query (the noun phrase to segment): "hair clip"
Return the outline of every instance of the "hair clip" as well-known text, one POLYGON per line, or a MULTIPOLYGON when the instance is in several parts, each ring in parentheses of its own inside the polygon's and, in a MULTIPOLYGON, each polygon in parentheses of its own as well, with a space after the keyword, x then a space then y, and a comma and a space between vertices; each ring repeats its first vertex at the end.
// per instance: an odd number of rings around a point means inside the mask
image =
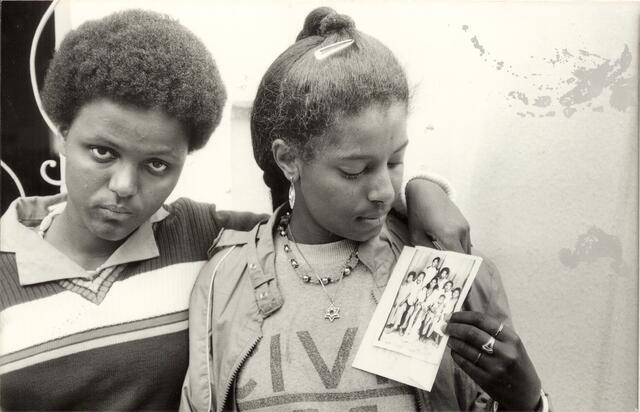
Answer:
POLYGON ((346 39, 348 40, 343 40, 323 47, 315 51, 314 54, 316 60, 322 60, 348 47, 355 42, 353 39, 346 39))

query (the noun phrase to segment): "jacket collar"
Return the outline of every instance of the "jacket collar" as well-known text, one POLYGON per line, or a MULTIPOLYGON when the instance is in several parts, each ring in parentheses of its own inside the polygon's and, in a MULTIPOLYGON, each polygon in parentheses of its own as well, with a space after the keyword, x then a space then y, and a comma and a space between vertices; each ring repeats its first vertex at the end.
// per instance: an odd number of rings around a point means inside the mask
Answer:
MULTIPOLYGON (((225 247, 246 245, 247 249, 246 257, 247 261, 247 268, 255 294, 259 309, 263 317, 267 317, 282 306, 283 300, 278 287, 275 269, 275 256, 274 237, 280 218, 285 211, 281 205, 268 220, 257 225, 249 232, 241 232, 230 230, 223 230, 218 239, 209 251, 210 258, 220 249, 225 247)), ((372 292, 377 302, 384 289, 396 261, 401 252, 402 242, 388 227, 387 223, 391 220, 396 218, 390 215, 378 235, 360 244, 358 254, 359 260, 373 275, 376 288, 372 292)), ((403 226, 398 220, 398 225, 403 226)))
MULTIPOLYGON (((66 201, 66 193, 52 196, 19 198, 12 202, 9 208, 0 220, 0 252, 6 252, 15 253, 16 264, 20 284, 24 286, 56 280, 87 276, 88 271, 41 238, 37 231, 39 225, 49 212, 49 208, 66 201)), ((127 239, 108 259, 99 269, 126 263, 153 258, 159 256, 159 251, 154 237, 152 224, 166 218, 170 214, 164 208, 160 208, 154 215, 131 234, 127 239)))

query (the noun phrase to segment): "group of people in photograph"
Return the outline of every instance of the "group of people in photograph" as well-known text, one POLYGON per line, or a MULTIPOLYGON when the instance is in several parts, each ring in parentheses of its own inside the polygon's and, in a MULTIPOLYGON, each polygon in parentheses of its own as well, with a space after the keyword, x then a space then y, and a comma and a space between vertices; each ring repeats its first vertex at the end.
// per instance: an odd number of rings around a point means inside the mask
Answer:
POLYGON ((453 280, 449 280, 450 270, 447 266, 439 269, 440 263, 440 257, 435 257, 429 266, 417 274, 414 270, 409 272, 400 288, 386 326, 386 333, 396 332, 403 336, 411 338, 416 338, 423 342, 431 341, 438 345, 444 334, 443 329, 446 325, 445 316, 452 313, 460 295, 461 287, 454 287, 453 280))

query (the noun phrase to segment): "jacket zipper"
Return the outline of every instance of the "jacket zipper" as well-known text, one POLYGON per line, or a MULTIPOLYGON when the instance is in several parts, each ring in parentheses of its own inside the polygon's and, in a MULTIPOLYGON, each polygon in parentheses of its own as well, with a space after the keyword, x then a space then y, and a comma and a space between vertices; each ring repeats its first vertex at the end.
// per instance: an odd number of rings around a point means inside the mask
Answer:
POLYGON ((235 365, 230 376, 230 379, 228 380, 224 395, 220 404, 223 409, 228 398, 237 374, 242 366, 248 358, 255 347, 259 342, 263 336, 259 336, 249 347, 247 351, 245 351, 243 356, 241 357, 239 362, 235 365))

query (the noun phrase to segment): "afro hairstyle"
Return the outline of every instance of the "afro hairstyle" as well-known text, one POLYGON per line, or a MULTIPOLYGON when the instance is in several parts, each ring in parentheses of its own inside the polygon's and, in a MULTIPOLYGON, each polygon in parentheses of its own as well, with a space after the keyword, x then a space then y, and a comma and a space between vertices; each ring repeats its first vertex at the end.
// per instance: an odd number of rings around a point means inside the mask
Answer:
POLYGON ((215 62, 206 47, 196 36, 174 19, 166 15, 144 10, 129 10, 115 13, 100 19, 86 22, 65 37, 49 65, 42 93, 44 109, 60 129, 69 128, 77 114, 84 105, 98 99, 106 98, 117 103, 143 109, 159 109, 182 124, 189 138, 188 147, 190 151, 202 148, 220 122, 226 98, 226 92, 215 62))

